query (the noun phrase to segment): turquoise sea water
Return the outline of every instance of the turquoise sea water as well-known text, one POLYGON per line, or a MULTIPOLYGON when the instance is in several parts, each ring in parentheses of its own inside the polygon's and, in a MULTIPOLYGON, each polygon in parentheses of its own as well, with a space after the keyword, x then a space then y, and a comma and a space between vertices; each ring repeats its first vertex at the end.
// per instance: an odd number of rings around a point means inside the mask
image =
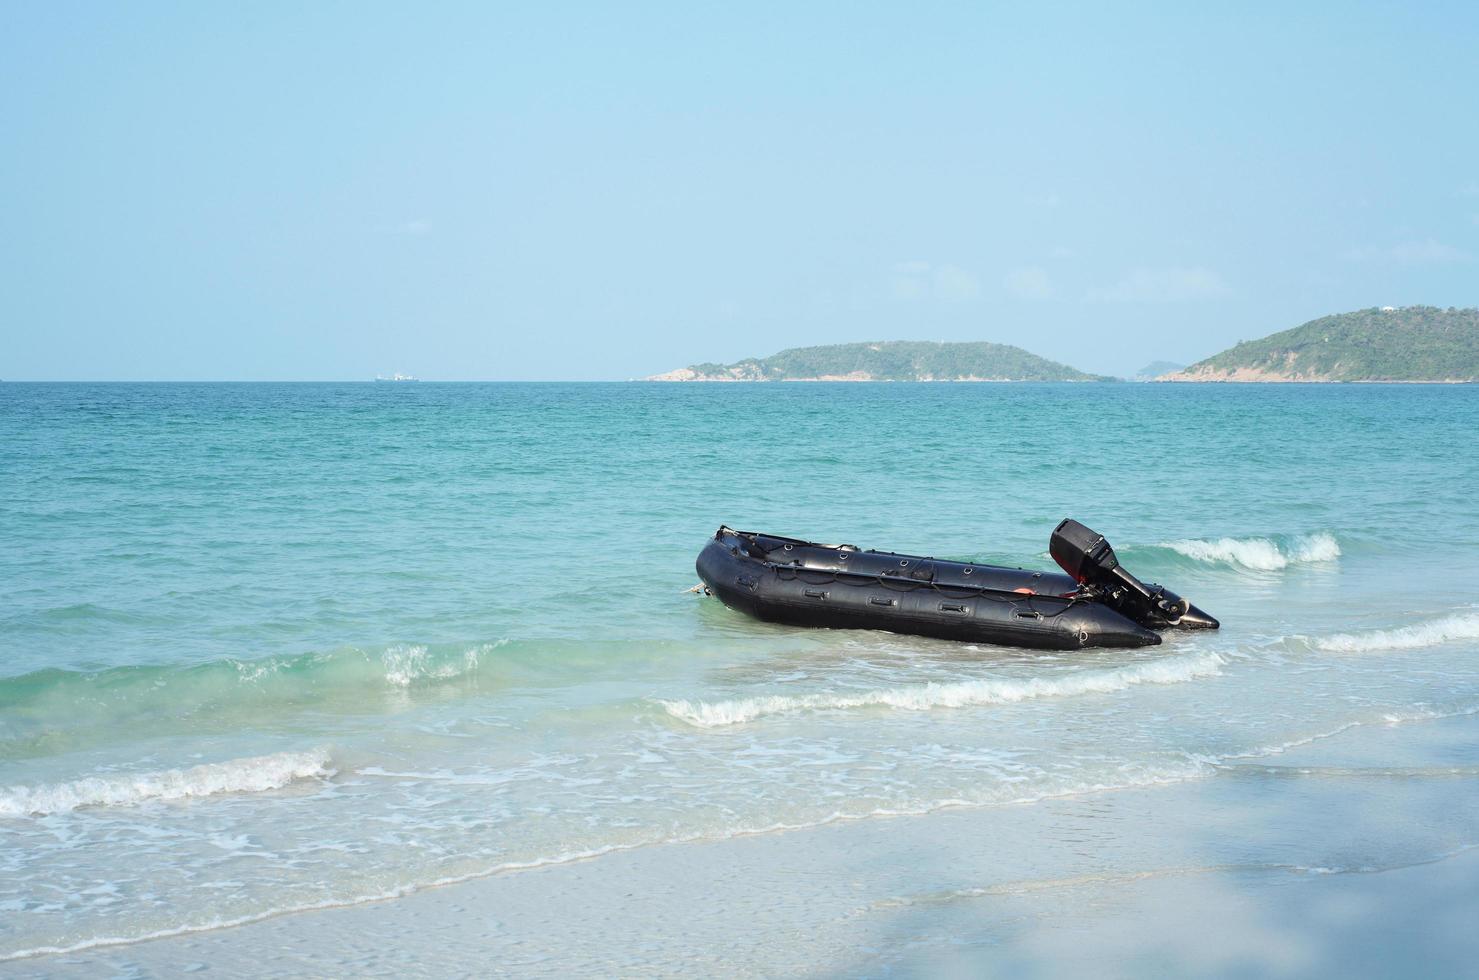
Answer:
MULTIPOLYGON (((1289 747, 1357 726, 1406 726, 1479 710, 1479 388, 1465 386, 420 384, 412 385, 0 385, 0 957, 128 940, 402 893, 433 883, 627 848, 1172 781, 1220 778, 1289 747), (753 622, 693 594, 693 557, 718 524, 867 546, 1045 568, 1048 531, 1069 514, 1105 533, 1137 575, 1161 581, 1223 620, 1220 633, 1171 635, 1160 648, 1050 655, 865 632, 795 630, 753 622)), ((1392 841, 1349 859, 1381 864, 1392 841)))

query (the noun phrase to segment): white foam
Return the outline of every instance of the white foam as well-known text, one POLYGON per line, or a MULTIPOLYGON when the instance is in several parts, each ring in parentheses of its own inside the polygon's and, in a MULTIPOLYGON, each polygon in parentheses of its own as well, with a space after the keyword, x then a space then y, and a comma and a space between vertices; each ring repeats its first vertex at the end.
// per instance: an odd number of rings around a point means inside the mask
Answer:
POLYGON ((0 817, 38 816, 67 812, 81 807, 132 805, 153 800, 175 800, 226 793, 264 792, 281 788, 294 780, 333 776, 327 749, 306 752, 284 753, 205 764, 190 768, 92 777, 50 785, 0 787, 0 817))
POLYGON ((1333 535, 1326 533, 1318 533, 1298 538, 1290 548, 1290 562, 1296 564, 1319 563, 1332 561, 1340 557, 1342 552, 1338 542, 1333 535))
POLYGON ((884 707, 913 711, 1018 702, 1031 699, 1115 692, 1143 683, 1170 684, 1218 674, 1225 661, 1219 654, 1210 653, 1144 662, 1110 670, 1085 671, 1056 678, 1008 678, 918 685, 848 694, 777 695, 712 702, 679 700, 659 700, 670 715, 694 726, 708 728, 742 724, 767 716, 817 710, 884 707))
MULTIPOLYGON (((1219 757, 1184 754, 1180 762, 1151 766, 1120 765, 1108 781, 1088 780, 1015 796, 1001 796, 989 800, 945 798, 851 812, 839 811, 796 823, 759 823, 690 834, 667 833, 626 843, 613 843, 518 861, 504 862, 464 873, 390 886, 382 890, 287 904, 231 918, 218 917, 138 934, 94 936, 64 945, 47 945, 0 952, 0 963, 137 943, 240 926, 300 912, 352 907, 404 897, 423 891, 493 876, 586 861, 657 845, 756 837, 877 818, 921 815, 950 809, 1027 804, 1100 792, 1170 784, 1214 776, 1232 759, 1250 759, 1281 754, 1289 749, 1329 738, 1366 723, 1357 720, 1298 740, 1219 757)), ((237 882, 202 883, 200 887, 241 887, 237 882)), ((1477 845, 1464 845, 1449 854, 1465 853, 1477 845)), ((1479 706, 1458 713, 1479 713, 1479 706)), ((1316 869, 1295 868, 1291 869, 1316 873, 1316 869)), ((1401 720, 1387 716, 1388 723, 1401 720)))
POLYGON ((1285 569, 1291 565, 1321 563, 1336 560, 1342 553, 1335 536, 1325 533, 1318 533, 1297 538, 1282 547, 1275 541, 1265 538, 1223 538, 1212 540, 1190 539, 1167 542, 1164 546, 1196 561, 1229 564, 1256 571, 1275 571, 1285 569))
POLYGON ((921 815, 942 810, 1004 804, 1024 804, 1100 791, 1166 784, 1207 776, 1216 770, 1199 759, 1186 759, 1180 766, 1137 771, 1132 767, 1121 767, 1114 782, 1083 782, 1035 794, 984 801, 969 799, 946 799, 894 807, 878 807, 859 812, 836 811, 816 819, 794 823, 777 821, 688 834, 664 834, 628 843, 614 843, 519 861, 510 861, 477 870, 420 882, 408 882, 376 892, 290 904, 228 919, 219 917, 130 936, 121 935, 92 937, 67 945, 41 946, 0 953, 0 963, 48 955, 69 954, 92 949, 125 945, 240 926, 293 913, 351 907, 403 897, 428 889, 449 886, 496 875, 575 863, 656 845, 740 839, 808 829, 875 818, 921 815))
POLYGON ((381 658, 387 682, 398 687, 409 687, 419 682, 447 680, 477 672, 481 655, 507 644, 506 638, 495 642, 466 650, 460 660, 444 662, 433 656, 424 645, 396 645, 385 650, 381 658))
POLYGON ((1357 653, 1387 650, 1414 650, 1462 639, 1479 639, 1479 614, 1453 614, 1427 622, 1399 628, 1339 634, 1313 640, 1313 645, 1320 650, 1342 653, 1357 653))

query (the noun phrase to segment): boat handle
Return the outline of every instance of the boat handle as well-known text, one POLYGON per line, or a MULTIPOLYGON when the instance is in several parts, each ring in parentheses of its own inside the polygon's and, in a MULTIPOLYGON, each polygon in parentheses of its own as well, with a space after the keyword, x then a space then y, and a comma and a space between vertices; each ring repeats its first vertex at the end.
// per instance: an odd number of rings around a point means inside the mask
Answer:
POLYGON ((966 612, 966 605, 959 603, 947 603, 940 603, 940 609, 947 612, 962 613, 966 612))
POLYGON ((803 591, 806 598, 825 599, 828 593, 824 590, 811 589, 807 589, 803 591))
POLYGON ((879 597, 875 596, 870 598, 870 604, 882 606, 891 606, 895 605, 895 600, 891 598, 879 597))

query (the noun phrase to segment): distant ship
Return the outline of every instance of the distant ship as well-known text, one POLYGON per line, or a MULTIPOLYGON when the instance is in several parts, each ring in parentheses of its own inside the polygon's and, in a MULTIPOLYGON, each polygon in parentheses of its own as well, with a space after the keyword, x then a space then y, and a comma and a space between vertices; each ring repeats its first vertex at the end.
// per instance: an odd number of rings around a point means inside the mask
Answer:
POLYGON ((416 382, 420 380, 416 377, 396 372, 389 378, 377 375, 374 380, 376 382, 416 382))

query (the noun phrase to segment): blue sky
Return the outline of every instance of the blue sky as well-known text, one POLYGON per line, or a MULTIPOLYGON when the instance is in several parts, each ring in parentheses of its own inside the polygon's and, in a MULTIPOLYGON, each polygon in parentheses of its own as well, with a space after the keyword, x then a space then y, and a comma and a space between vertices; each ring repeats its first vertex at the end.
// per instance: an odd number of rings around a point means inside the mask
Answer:
POLYGON ((784 4, 81 4, 32 1, 0 4, 0 374, 5 379, 361 379, 398 370, 433 379, 628 379, 704 360, 732 360, 798 345, 876 339, 987 340, 1012 343, 1088 370, 1128 374, 1152 359, 1187 361, 1327 313, 1387 304, 1479 304, 1479 5, 1188 5, 784 4))

